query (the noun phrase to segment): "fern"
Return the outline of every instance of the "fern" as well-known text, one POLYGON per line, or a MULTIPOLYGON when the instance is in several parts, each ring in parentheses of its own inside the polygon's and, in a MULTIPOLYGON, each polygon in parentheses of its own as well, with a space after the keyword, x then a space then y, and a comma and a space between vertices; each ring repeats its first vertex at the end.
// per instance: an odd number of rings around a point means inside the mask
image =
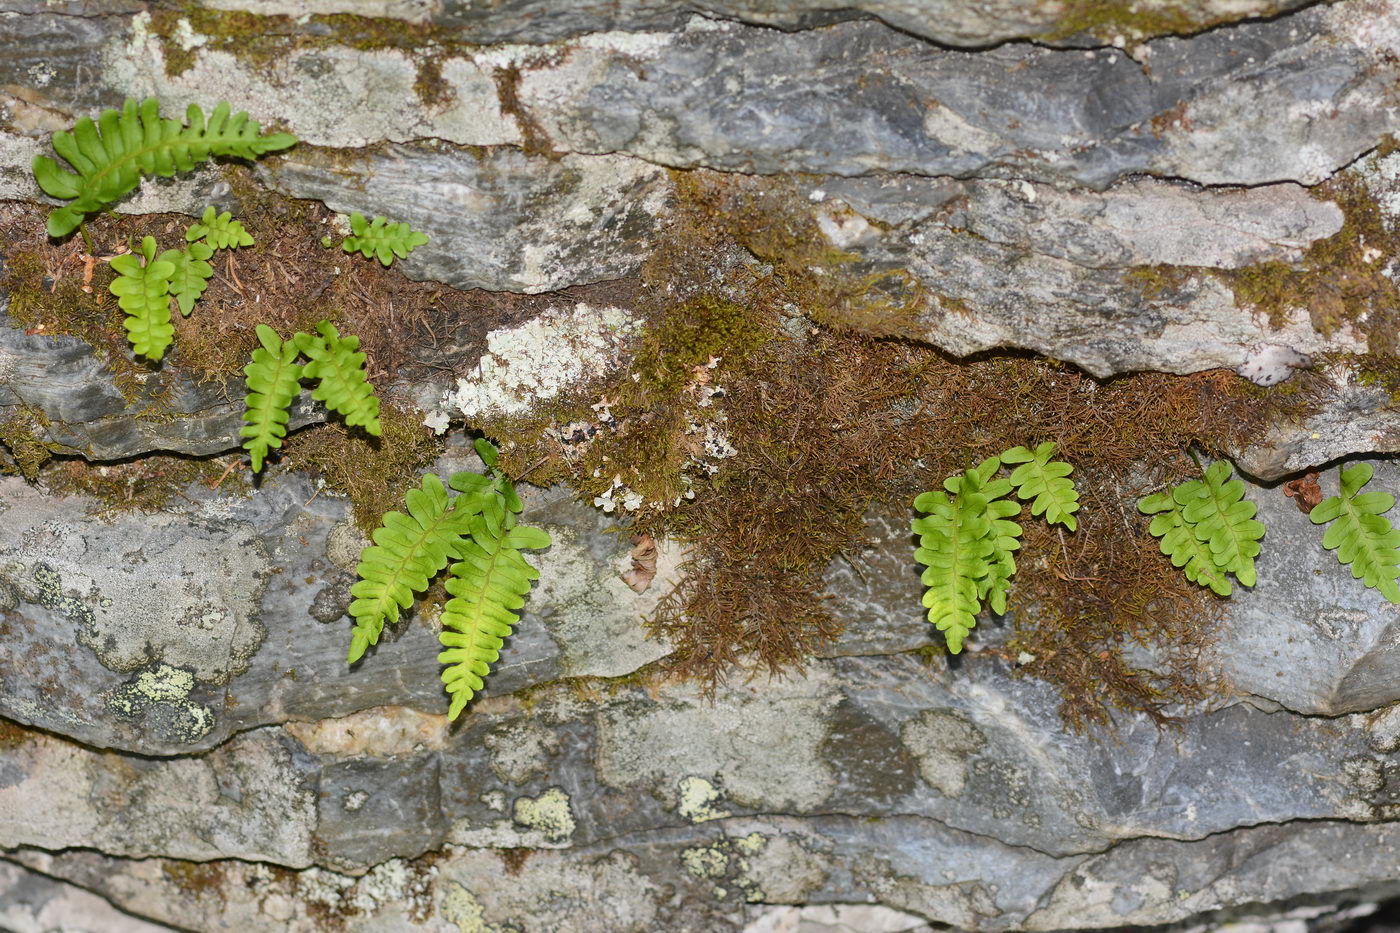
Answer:
POLYGON ((1049 461, 1055 449, 1054 442, 1043 442, 1033 452, 1022 446, 1011 448, 1000 457, 1003 463, 1020 465, 1013 470, 1010 481, 1020 499, 1033 499, 1030 512, 1034 517, 1044 514, 1046 522, 1062 524, 1071 531, 1077 530, 1077 522, 1073 514, 1079 509, 1078 495, 1073 482, 1068 477, 1073 469, 1071 465, 1062 461, 1049 461))
POLYGON ((207 260, 212 257, 214 249, 205 242, 192 242, 183 250, 166 250, 159 256, 160 260, 170 262, 174 268, 169 287, 170 294, 174 295, 182 315, 187 317, 191 312, 196 301, 202 296, 213 273, 213 268, 207 260))
MULTIPOLYGON (((384 216, 376 216, 373 222, 368 222, 360 212, 352 212, 350 219, 352 234, 342 241, 341 246, 347 253, 359 252, 365 257, 376 258, 386 267, 390 265, 395 257, 406 258, 415 248, 428 242, 428 235, 412 230, 407 222, 389 222, 384 216)), ((330 246, 330 240, 328 236, 322 241, 325 246, 330 246)))
POLYGON ((1396 497, 1383 491, 1359 492, 1374 475, 1370 464, 1360 463, 1342 471, 1339 482, 1341 494, 1324 500, 1309 513, 1314 524, 1333 522, 1324 534, 1323 548, 1335 551, 1341 564, 1350 564, 1354 578, 1363 580, 1365 586, 1377 589, 1391 603, 1400 603, 1400 589, 1395 582, 1400 572, 1400 530, 1395 530, 1383 514, 1394 506, 1396 497))
POLYGON ((358 352, 359 338, 355 336, 340 337, 336 328, 326 320, 317 325, 318 336, 299 332, 294 339, 298 347, 310 359, 302 371, 306 377, 319 380, 312 396, 343 416, 347 425, 363 427, 366 432, 374 436, 380 436, 381 428, 378 416, 380 404, 372 386, 367 382, 364 368, 365 354, 358 352))
POLYGON ((142 241, 140 259, 133 253, 116 256, 111 261, 111 266, 119 275, 109 286, 111 293, 117 297, 119 305, 126 314, 124 326, 135 353, 157 362, 162 358, 173 337, 168 295, 171 277, 175 271, 174 263, 156 258, 156 241, 147 235, 142 241))
POLYGON ((185 233, 188 241, 202 240, 215 249, 235 248, 252 245, 254 241, 252 236, 247 232, 240 221, 231 219, 231 213, 227 211, 216 216, 214 207, 207 206, 200 221, 190 226, 185 233))
POLYGON ((1144 497, 1138 504, 1139 511, 1154 516, 1148 532, 1161 539, 1160 548, 1191 581, 1208 587, 1221 596, 1229 596, 1233 589, 1227 575, 1232 573, 1242 585, 1253 586, 1256 581, 1254 558, 1260 551, 1259 541, 1266 528, 1253 518, 1258 507, 1243 498, 1245 485, 1239 480, 1230 480, 1232 470, 1226 461, 1216 461, 1205 471, 1203 479, 1187 481, 1168 491, 1144 497))
POLYGON ((1198 539, 1192 527, 1183 516, 1181 505, 1170 490, 1145 497, 1138 504, 1139 511, 1154 515, 1148 531, 1154 536, 1161 538, 1160 550, 1170 558, 1174 566, 1183 569, 1188 580, 1211 589, 1221 596, 1229 596, 1232 591, 1231 583, 1223 570, 1216 565, 1208 546, 1198 539))
POLYGON ((1208 544, 1213 562, 1220 569, 1234 574, 1242 585, 1253 586, 1257 580, 1253 561, 1260 551, 1259 540, 1265 532, 1265 525, 1253 519, 1258 510, 1255 504, 1244 499, 1244 484, 1240 479, 1229 480, 1232 470, 1226 461, 1215 461, 1205 472, 1203 481, 1185 483, 1173 494, 1182 507, 1182 517, 1192 528, 1197 539, 1208 544))
POLYGON ((460 545, 446 588, 455 597, 444 606, 440 639, 445 648, 437 659, 448 667, 441 676, 451 699, 448 719, 455 719, 477 691, 482 690, 483 682, 518 617, 517 612, 538 573, 522 556, 519 550, 549 547, 550 539, 545 531, 515 525, 523 505, 511 482, 497 466, 497 449, 487 441, 478 438, 473 445, 487 467, 487 475, 456 473, 449 482, 471 500, 475 509, 469 538, 460 545))
POLYGON ((259 324, 256 331, 261 347, 253 351, 251 362, 245 368, 247 392, 244 419, 247 423, 240 431, 240 436, 247 438, 242 446, 249 451, 253 473, 259 472, 269 448, 279 448, 286 434, 290 403, 298 393, 302 367, 295 363, 298 351, 293 341, 284 342, 270 326, 259 324))
POLYGON ((1020 546, 1021 526, 1010 519, 1020 514, 1021 506, 1005 498, 1012 490, 1012 482, 995 475, 1001 464, 1001 459, 995 457, 986 459, 976 468, 945 481, 945 488, 957 495, 979 493, 987 499, 985 513, 988 523, 987 536, 992 545, 987 574, 978 582, 978 598, 997 614, 1005 614, 1006 595, 1016 568, 1014 553, 1020 546))
POLYGON ((143 175, 170 177, 214 156, 255 159, 265 153, 291 147, 297 139, 286 132, 259 136, 259 125, 242 112, 231 116, 229 104, 220 101, 207 120, 199 107, 191 104, 186 113, 187 126, 173 119, 160 118, 158 101, 150 97, 139 104, 128 97, 120 113, 111 109, 103 111, 96 122, 84 116, 70 132, 55 132, 52 141, 53 149, 74 171, 65 170, 58 162, 45 156, 35 156, 32 167, 37 183, 50 197, 73 202, 54 210, 48 218, 48 235, 56 238, 66 236, 81 225, 85 217, 137 188, 143 175))
POLYGON ((472 511, 449 508, 449 498, 440 478, 432 474, 424 475, 421 487, 409 491, 406 496, 407 515, 396 511, 388 512, 372 536, 374 544, 363 551, 357 570, 360 579, 352 586, 351 593, 355 597, 348 610, 356 622, 348 655, 348 663, 356 662, 369 646, 377 643, 385 621, 397 622, 400 608, 407 609, 412 603, 415 593, 425 591, 430 580, 447 565, 450 556, 460 547, 462 535, 467 532, 472 511))

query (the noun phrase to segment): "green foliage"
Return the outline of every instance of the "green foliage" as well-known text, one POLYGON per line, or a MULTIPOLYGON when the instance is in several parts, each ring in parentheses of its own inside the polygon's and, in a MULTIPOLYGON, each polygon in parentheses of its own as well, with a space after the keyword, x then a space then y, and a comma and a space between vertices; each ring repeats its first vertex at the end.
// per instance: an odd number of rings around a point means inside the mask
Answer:
POLYGON ((318 336, 299 332, 294 339, 298 347, 310 360, 304 368, 303 375, 318 380, 312 396, 343 416, 347 425, 360 427, 373 436, 380 436, 379 400, 367 380, 364 367, 365 354, 358 352, 359 338, 355 336, 341 337, 335 327, 326 320, 317 324, 318 336))
POLYGON ((135 353, 156 361, 160 360, 173 338, 174 330, 171 320, 168 296, 172 276, 176 270, 174 263, 156 257, 156 241, 148 235, 142 239, 140 258, 134 253, 120 255, 111 259, 111 266, 119 275, 109 285, 110 292, 117 297, 119 305, 126 314, 124 324, 135 353))
POLYGON ((1049 460, 1055 449, 1054 442, 1043 442, 1033 452, 1022 446, 1015 447, 1002 454, 1001 459, 1004 464, 1022 464, 1013 470, 1010 481, 1020 499, 1032 499, 1031 514, 1036 517, 1044 514, 1046 521, 1051 524, 1060 523, 1071 531, 1076 530, 1078 524, 1073 514, 1080 508, 1073 481, 1067 478, 1074 468, 1066 462, 1049 460))
POLYGON ((356 662, 369 646, 377 643, 385 621, 397 622, 400 610, 411 606, 415 593, 425 591, 430 580, 447 565, 449 556, 458 549, 472 513, 470 506, 460 509, 451 507, 445 487, 439 477, 430 473, 424 477, 420 488, 410 490, 406 496, 407 514, 391 510, 371 536, 375 544, 363 550, 357 570, 360 579, 352 586, 351 593, 355 598, 348 609, 355 623, 348 655, 348 663, 356 662))
POLYGON ((283 342, 278 334, 269 326, 259 324, 256 330, 261 347, 254 350, 249 364, 245 369, 247 390, 244 419, 247 423, 239 432, 246 439, 242 446, 249 451, 253 472, 258 472, 269 449, 280 447, 286 434, 290 403, 298 392, 302 369, 296 362, 298 351, 294 341, 283 342))
POLYGON ((1265 533, 1265 527, 1253 518, 1257 511, 1255 504, 1244 499, 1244 483, 1237 479, 1231 480, 1231 467, 1226 461, 1216 461, 1205 472, 1203 479, 1187 481, 1170 490, 1145 497, 1137 504, 1141 513, 1154 515, 1148 532, 1161 539, 1160 549, 1194 582, 1208 587, 1221 596, 1231 595, 1232 587, 1227 575, 1232 573, 1242 585, 1253 586, 1256 580, 1254 561, 1260 550, 1259 540, 1265 533))
POLYGON ((202 240, 215 249, 234 248, 253 245, 254 239, 245 229, 240 221, 232 220, 230 212, 225 212, 216 216, 214 206, 207 206, 200 221, 190 226, 185 233, 188 241, 202 240))
POLYGON ((174 295, 182 315, 187 317, 191 312, 196 301, 202 296, 213 273, 213 268, 207 260, 213 256, 214 248, 204 242, 192 242, 183 250, 166 250, 158 257, 163 261, 169 261, 175 268, 170 280, 170 294, 174 295))
POLYGON ((1341 471, 1340 480, 1340 495, 1328 498, 1313 508, 1309 516, 1316 525, 1332 522, 1323 536, 1323 548, 1336 550, 1338 560, 1343 564, 1350 564, 1354 578, 1363 580, 1365 586, 1377 589, 1392 603, 1400 603, 1400 589, 1395 581, 1400 574, 1400 531, 1395 530, 1383 514, 1395 505, 1395 497, 1387 492, 1359 492, 1374 475, 1370 464, 1360 463, 1341 471))
MULTIPOLYGON (((386 267, 390 265, 395 257, 406 258, 415 248, 428 242, 427 235, 411 229, 407 222, 389 222, 384 216, 376 216, 372 222, 367 221, 360 212, 352 212, 350 219, 352 234, 342 241, 341 246, 347 253, 360 252, 364 257, 377 258, 386 267)), ((330 237, 323 239, 323 245, 330 246, 330 237)))
POLYGON ((347 659, 353 664, 379 639, 385 620, 392 622, 454 557, 447 588, 453 597, 443 609, 440 662, 448 666, 441 676, 451 699, 449 718, 455 719, 482 685, 515 621, 538 571, 523 559, 522 550, 549 547, 548 533, 515 524, 523 505, 507 477, 496 467, 496 449, 480 438, 475 445, 487 465, 487 474, 454 473, 448 484, 460 494, 450 499, 439 477, 430 474, 406 496, 409 515, 390 511, 373 535, 374 544, 362 553, 350 611, 356 622, 347 659))
POLYGON ((356 353, 359 338, 352 336, 341 338, 333 325, 323 319, 317 326, 320 336, 299 332, 284 343, 272 328, 259 324, 256 331, 263 348, 254 350, 250 364, 246 368, 248 393, 245 403, 245 425, 239 433, 248 439, 243 446, 249 450, 253 472, 258 472, 269 449, 280 447, 289 417, 288 409, 299 390, 298 380, 309 377, 320 381, 312 396, 344 416, 348 426, 360 426, 372 436, 380 436, 379 401, 364 376, 364 353, 356 353), (294 362, 303 351, 312 360, 302 367, 294 362))
POLYGON ((55 132, 52 141, 54 150, 74 171, 65 170, 58 162, 45 156, 35 156, 32 166, 37 183, 50 197, 73 202, 51 212, 47 231, 52 238, 64 237, 80 226, 86 216, 101 209, 136 188, 143 175, 170 177, 214 156, 250 159, 295 145, 295 137, 283 132, 259 136, 259 125, 243 112, 231 115, 228 103, 220 102, 206 121, 201 108, 190 104, 185 123, 160 117, 158 100, 150 97, 138 104, 128 97, 120 113, 109 108, 95 122, 86 116, 78 121, 71 132, 55 132))

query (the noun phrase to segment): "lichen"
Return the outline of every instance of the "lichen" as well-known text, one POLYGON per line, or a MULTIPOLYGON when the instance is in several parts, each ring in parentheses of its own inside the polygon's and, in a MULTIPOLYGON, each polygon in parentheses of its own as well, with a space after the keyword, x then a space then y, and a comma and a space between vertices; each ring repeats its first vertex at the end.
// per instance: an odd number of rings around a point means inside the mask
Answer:
POLYGON ((535 798, 521 797, 514 801, 513 818, 516 823, 539 831, 551 842, 558 843, 567 840, 575 831, 576 823, 568 796, 561 787, 551 787, 535 798))

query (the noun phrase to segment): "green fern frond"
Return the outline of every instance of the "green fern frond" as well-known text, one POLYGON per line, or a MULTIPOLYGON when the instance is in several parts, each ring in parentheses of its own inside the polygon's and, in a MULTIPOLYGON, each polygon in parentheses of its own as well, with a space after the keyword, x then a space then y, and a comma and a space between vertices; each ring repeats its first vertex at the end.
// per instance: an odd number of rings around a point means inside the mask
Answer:
POLYGON ((1376 491, 1361 493, 1360 489, 1372 479, 1374 470, 1370 464, 1360 463, 1342 471, 1340 478, 1340 495, 1328 498, 1313 508, 1309 515, 1314 524, 1332 523, 1324 534, 1323 547, 1330 550, 1335 549, 1339 562, 1351 565, 1353 577, 1362 580, 1365 586, 1376 589, 1392 603, 1400 603, 1400 588, 1396 581, 1400 574, 1400 534, 1382 514, 1394 507, 1395 497, 1388 493, 1376 491))
POLYGON ((119 305, 127 314, 124 325, 135 353, 156 361, 160 360, 173 338, 174 330, 171 319, 168 297, 171 277, 175 271, 174 263, 156 258, 156 243, 153 237, 147 236, 142 239, 140 258, 134 253, 120 255, 111 259, 111 266, 118 274, 108 288, 118 298, 119 305))
POLYGON ((1215 567, 1234 574, 1241 584, 1252 587, 1256 581, 1254 559, 1260 552, 1259 539, 1265 534, 1265 525, 1253 519, 1258 507, 1244 498, 1245 484, 1239 479, 1229 480, 1232 472, 1228 462, 1221 460, 1213 463, 1206 469, 1204 481, 1183 484, 1172 494, 1181 508, 1183 520, 1191 526, 1196 538, 1208 544, 1215 567))
POLYGON ((233 220, 230 211, 217 215, 213 206, 207 206, 200 221, 193 224, 186 231, 186 240, 193 241, 202 240, 215 249, 235 248, 253 245, 254 239, 245 229, 240 221, 233 220))
POLYGON ((352 602, 348 611, 356 621, 347 658, 350 664, 356 662, 369 646, 377 643, 385 621, 397 622, 400 608, 407 609, 412 603, 415 593, 425 591, 430 580, 447 565, 449 559, 460 547, 471 516, 468 512, 449 508, 449 498, 440 477, 427 473, 420 488, 411 489, 406 496, 407 515, 394 511, 387 513, 371 537, 375 543, 363 550, 357 572, 360 578, 351 588, 352 602))
POLYGON ((1046 522, 1063 524, 1071 531, 1077 530, 1077 522, 1073 514, 1079 509, 1078 495, 1073 481, 1067 478, 1074 468, 1067 462, 1050 460, 1056 445, 1052 442, 1043 442, 1032 451, 1022 446, 1012 448, 1000 456, 1005 464, 1022 464, 1013 470, 1010 481, 1020 499, 1033 499, 1030 512, 1034 517, 1044 514, 1046 522))
POLYGON ((183 250, 166 250, 159 256, 160 260, 170 262, 175 268, 170 280, 169 292, 176 297, 178 306, 183 316, 189 316, 195 303, 202 295, 214 270, 207 260, 212 256, 214 249, 204 242, 192 242, 183 250))
POLYGON ((340 337, 336 328, 326 320, 317 324, 318 336, 299 332, 294 338, 299 349, 310 359, 302 371, 305 377, 319 380, 312 396, 342 415, 349 426, 359 426, 374 437, 381 434, 379 415, 380 402, 366 378, 364 366, 365 354, 358 352, 359 338, 355 336, 340 337))
POLYGON ((970 493, 950 498, 944 491, 922 493, 915 501, 915 508, 928 514, 913 521, 912 526, 921 541, 914 557, 927 568, 920 577, 926 588, 922 603, 928 611, 928 620, 944 634, 950 653, 961 652, 962 641, 975 625, 979 606, 980 581, 989 573, 994 548, 987 513, 988 499, 979 493, 970 493))
MULTIPOLYGON (((1172 490, 1143 497, 1138 504, 1139 511, 1154 516, 1149 527, 1149 532, 1160 539, 1160 550, 1171 559, 1172 565, 1182 568, 1189 581, 1208 587, 1221 596, 1231 595, 1232 587, 1224 569, 1217 566, 1208 545, 1198 539, 1191 524, 1183 517, 1181 505, 1172 490)), ((1190 502, 1200 481, 1190 481, 1177 489, 1188 488, 1185 497, 1190 502)))
POLYGON ((447 602, 442 615, 443 630, 439 637, 444 649, 437 658, 446 667, 441 676, 451 700, 448 719, 455 720, 476 692, 481 690, 491 667, 498 659, 503 640, 510 635, 531 584, 540 573, 524 559, 521 550, 549 547, 550 537, 544 530, 517 526, 492 532, 483 516, 478 516, 472 527, 472 537, 459 548, 460 561, 454 564, 446 588, 455 597, 447 602))
POLYGON ((161 119, 158 100, 150 97, 140 103, 128 98, 120 112, 110 109, 102 112, 96 122, 84 116, 70 132, 55 132, 52 141, 53 149, 74 171, 65 170, 58 162, 45 156, 35 156, 32 167, 37 183, 50 197, 73 202, 50 213, 47 233, 56 238, 65 236, 77 228, 87 216, 135 189, 144 175, 170 177, 216 155, 254 160, 262 154, 291 147, 297 139, 286 132, 259 136, 259 125, 243 112, 231 115, 228 103, 220 102, 206 121, 201 108, 191 104, 186 113, 186 126, 173 119, 161 119))
POLYGON ((291 340, 284 342, 271 327, 259 324, 255 330, 262 347, 253 351, 251 361, 245 369, 247 390, 244 419, 247 424, 240 429, 240 436, 247 438, 242 446, 249 451, 253 473, 259 472, 269 449, 280 447, 285 436, 290 404, 298 392, 303 368, 295 363, 299 351, 291 340))
POLYGON ((350 219, 352 235, 346 237, 341 246, 348 253, 360 252, 365 257, 376 258, 386 267, 390 265, 395 257, 406 258, 415 248, 428 242, 428 235, 412 230, 407 222, 394 223, 379 215, 370 223, 360 212, 352 212, 350 219))
POLYGON ((985 460, 974 469, 945 481, 945 488, 959 496, 977 492, 987 499, 985 515, 988 521, 987 535, 992 545, 987 574, 978 582, 978 598, 999 615, 1006 612, 1006 595, 1016 568, 1014 552, 1020 548, 1021 526, 1011 519, 1020 514, 1022 506, 1006 498, 1012 491, 1012 482, 995 474, 1001 465, 1001 458, 993 457, 985 460))

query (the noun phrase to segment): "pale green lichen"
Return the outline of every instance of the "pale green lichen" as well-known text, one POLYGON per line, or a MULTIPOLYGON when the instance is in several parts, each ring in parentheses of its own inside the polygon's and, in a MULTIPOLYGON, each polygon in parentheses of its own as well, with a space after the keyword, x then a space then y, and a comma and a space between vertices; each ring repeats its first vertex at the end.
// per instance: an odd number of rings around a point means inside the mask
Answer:
POLYGON ((558 786, 550 788, 536 798, 520 797, 514 801, 513 818, 516 823, 538 830, 551 842, 561 842, 569 838, 576 829, 576 822, 572 812, 568 795, 558 786))
POLYGON ((693 823, 725 818, 731 815, 729 811, 716 809, 713 804, 721 799, 721 795, 717 788, 709 781, 697 776, 687 776, 678 783, 678 795, 679 799, 678 812, 693 823))
POLYGON ((140 672, 135 680, 114 689, 106 696, 106 706, 118 717, 131 720, 152 716, 154 730, 168 740, 187 743, 197 741, 212 729, 215 718, 211 708, 191 702, 188 698, 195 685, 194 677, 191 672, 162 663, 153 669, 140 672))
POLYGON ((687 873, 698 880, 724 877, 729 868, 729 856, 720 844, 715 846, 698 846, 686 848, 681 852, 680 859, 687 873))

